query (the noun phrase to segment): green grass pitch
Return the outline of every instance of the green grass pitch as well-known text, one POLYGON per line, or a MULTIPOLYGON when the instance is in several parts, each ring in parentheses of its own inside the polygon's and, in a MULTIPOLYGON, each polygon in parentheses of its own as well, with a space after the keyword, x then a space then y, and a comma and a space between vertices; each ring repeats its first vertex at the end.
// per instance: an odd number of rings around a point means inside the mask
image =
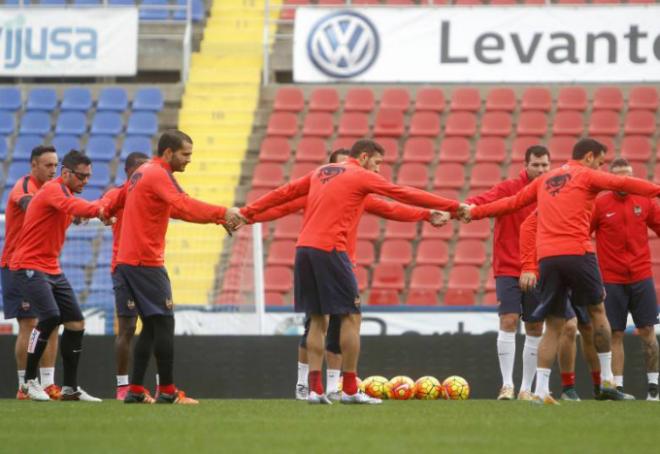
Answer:
POLYGON ((217 453, 325 452, 348 453, 482 452, 525 453, 562 452, 591 453, 626 452, 658 452, 660 444, 660 402, 597 402, 565 403, 558 407, 539 406, 525 402, 469 401, 458 402, 436 401, 387 402, 379 406, 311 406, 303 402, 279 400, 202 400, 200 406, 127 405, 112 400, 99 404, 60 402, 39 403, 2 400, 0 406, 0 452, 97 453, 103 452, 192 453, 212 452, 217 453))

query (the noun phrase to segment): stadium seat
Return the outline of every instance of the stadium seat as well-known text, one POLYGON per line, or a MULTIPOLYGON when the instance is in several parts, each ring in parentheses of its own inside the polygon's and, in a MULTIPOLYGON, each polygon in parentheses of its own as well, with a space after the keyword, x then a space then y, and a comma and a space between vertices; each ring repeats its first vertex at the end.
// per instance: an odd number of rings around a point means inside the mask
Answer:
POLYGON ((524 111, 519 116, 516 131, 518 136, 530 136, 541 137, 545 135, 547 131, 547 117, 545 113, 541 111, 524 111))
POLYGON ((71 240, 65 242, 61 252, 60 262, 62 266, 86 266, 91 260, 93 251, 92 250, 92 245, 91 241, 85 240, 71 240))
POLYGON ((552 132, 557 135, 561 135, 578 136, 582 134, 584 129, 583 120, 583 114, 578 111, 561 111, 556 113, 554 118, 552 132))
POLYGON ((434 146, 434 142, 430 138, 424 137, 411 137, 405 142, 404 146, 402 159, 404 163, 415 163, 430 164, 433 160, 435 155, 434 146))
POLYGON ((83 6, 100 5, 102 2, 102 0, 73 0, 73 4, 79 6, 83 6))
POLYGON ((15 128, 15 123, 14 114, 10 112, 4 111, 0 111, 0 134, 5 135, 13 135, 15 128))
POLYGON ((295 245, 295 241, 291 240, 275 240, 270 245, 268 252, 268 257, 266 261, 266 266, 275 265, 294 266, 296 246, 295 245))
POLYGON ((473 221, 467 224, 461 223, 459 229, 459 233, 458 235, 459 239, 474 239, 485 240, 489 238, 491 233, 491 227, 489 219, 482 219, 484 220, 473 221))
POLYGON ((12 157, 13 161, 19 160, 26 161, 30 160, 32 150, 43 143, 43 139, 41 136, 33 135, 20 135, 15 139, 14 149, 12 157))
POLYGON ((416 256, 416 265, 432 265, 443 266, 447 264, 449 255, 447 242, 439 239, 423 239, 418 245, 416 256))
MULTIPOLYGON (((628 102, 628 110, 644 110, 657 111, 659 103, 658 97, 658 93, 655 87, 651 86, 639 86, 631 88, 629 93, 628 102)), ((0 101, 0 108, 2 108, 2 101, 0 101)))
POLYGON ((20 89, 12 87, 0 87, 0 111, 5 111, 14 112, 20 109, 22 105, 22 100, 21 93, 20 89))
POLYGON ((30 111, 34 111, 34 110, 50 112, 57 107, 57 95, 54 89, 48 88, 34 88, 29 92, 26 104, 26 110, 30 111))
POLYGON ((491 163, 478 163, 474 165, 470 178, 470 183, 472 188, 489 188, 502 180, 501 169, 499 165, 491 163))
POLYGON ((412 248, 410 240, 385 239, 381 246, 379 263, 384 264, 398 264, 404 266, 412 262, 412 248))
POLYGON ((360 220, 358 226, 358 239, 374 241, 380 236, 380 229, 379 220, 376 216, 370 215, 363 215, 360 220))
POLYGON ((634 162, 630 162, 630 164, 633 170, 633 175, 638 178, 647 179, 648 179, 649 175, 649 171, 647 163, 632 161, 634 162))
POLYGON ((44 136, 49 133, 51 125, 51 121, 49 113, 37 111, 31 111, 25 113, 21 119, 20 123, 19 132, 21 134, 28 134, 44 136))
POLYGON ((116 87, 106 87, 101 90, 99 96, 97 103, 97 111, 113 111, 120 112, 126 110, 128 106, 128 97, 125 89, 116 87))
POLYGON ((441 133, 440 116, 435 112, 415 112, 410 121, 410 127, 409 136, 419 136, 436 137, 441 133))
POLYGON ((482 137, 477 142, 476 147, 475 162, 480 163, 486 162, 501 163, 506 159, 506 143, 504 139, 499 137, 482 137))
POLYGON ((639 135, 652 136, 656 130, 655 112, 643 110, 638 110, 636 111, 629 111, 626 116, 624 126, 624 135, 639 135))
POLYGON ((291 148, 288 140, 283 137, 265 137, 261 144, 260 149, 259 160, 262 162, 275 162, 282 163, 287 162, 291 154, 291 148))
POLYGON ((548 89, 541 87, 532 87, 525 89, 522 95, 521 105, 522 111, 526 111, 535 110, 545 112, 550 112, 552 105, 552 95, 548 89))
POLYGON ((296 87, 284 87, 277 90, 274 102, 274 111, 287 111, 297 113, 303 110, 305 101, 303 91, 296 87))
POLYGON ((450 108, 452 112, 459 111, 478 112, 481 106, 481 97, 478 89, 474 88, 457 88, 452 92, 450 104, 450 108))
POLYGON ((402 111, 387 109, 380 109, 376 116, 374 126, 374 134, 378 136, 395 137, 400 137, 404 131, 404 117, 402 111))
POLYGON ((295 135, 297 131, 297 118, 296 114, 285 112, 273 112, 270 116, 267 128, 267 135, 272 136, 278 136, 291 137, 295 135))
POLYGON ((368 302, 368 305, 373 306, 387 306, 398 305, 400 304, 399 295, 396 290, 375 288, 370 291, 368 302))
POLYGON ((481 126, 480 128, 481 136, 495 136, 506 137, 510 135, 512 128, 511 114, 507 112, 486 112, 481 119, 481 126))
POLYGON ((86 121, 87 117, 86 114, 78 111, 73 111, 69 112, 61 112, 58 117, 55 129, 56 134, 80 136, 85 133, 87 128, 86 121))
MULTIPOLYGON (((8 147, 6 138, 2 136, 0 136, 0 160, 5 161, 7 157, 8 153, 8 147)), ((4 174, 0 169, 0 181, 1 181, 4 175, 4 174)), ((4 236, 4 231, 0 233, 0 238, 3 234, 4 236)))
POLYGON ((471 306, 475 305, 475 291, 471 290, 463 289, 458 289, 448 288, 445 293, 444 298, 444 304, 447 306, 471 306))
POLYGON ((374 140, 382 146, 385 152, 384 157, 384 162, 388 164, 393 164, 398 161, 399 157, 398 139, 391 137, 375 137, 374 140))
POLYGON ((339 96, 336 89, 332 88, 318 88, 313 90, 310 96, 309 103, 309 111, 313 112, 317 111, 334 113, 339 109, 340 103, 339 96))
POLYGON ((68 266, 62 265, 62 270, 74 291, 78 294, 82 293, 86 288, 86 284, 85 273, 82 267, 78 266, 68 266))
MULTIPOLYGON (((194 22, 201 22, 205 19, 206 15, 206 8, 204 0, 191 0, 191 20, 194 22)), ((187 12, 185 9, 180 9, 173 12, 173 16, 172 16, 174 20, 186 20, 187 12)), ((187 0, 177 0, 176 3, 177 6, 187 6, 187 0)), ((133 2, 136 0, 120 0, 123 1, 129 2, 133 2)))
POLYGON ((391 220, 386 221, 385 229, 384 238, 391 239, 397 239, 414 240, 417 235, 417 223, 413 222, 402 222, 391 220))
POLYGON ((323 112, 314 112, 312 113, 308 113, 305 117, 302 131, 304 136, 311 136, 329 138, 334 132, 334 127, 332 114, 323 112))
POLYGON ((496 88, 489 91, 486 98, 486 106, 485 104, 486 111, 497 111, 514 112, 516 105, 516 96, 514 91, 509 88, 496 88))
POLYGON ((292 168, 290 174, 289 180, 294 180, 302 177, 306 175, 310 172, 316 169, 319 165, 312 163, 306 163, 296 162, 292 168))
POLYGON ((438 299, 437 292, 429 290, 410 289, 407 296, 406 301, 406 305, 411 306, 436 306, 438 303, 438 299))
POLYGON ((597 135, 614 136, 618 134, 620 124, 619 113, 617 112, 607 110, 605 111, 595 111, 591 113, 588 130, 589 136, 597 135))
POLYGON ((274 163, 258 163, 254 169, 252 181, 252 187, 257 188, 274 188, 284 184, 284 171, 282 165, 274 163))
POLYGON ((417 266, 412 270, 410 284, 410 289, 419 290, 433 290, 438 291, 442 289, 444 279, 442 270, 440 267, 431 265, 420 265, 422 266, 417 266))
POLYGON ((484 242, 480 240, 459 240, 455 247, 454 256, 454 263, 460 265, 475 265, 479 266, 486 262, 486 252, 484 242))
MULTIPOLYGON (((338 129, 338 134, 343 137, 350 137, 361 138, 369 134, 370 127, 368 114, 361 112, 346 112, 340 117, 338 129)), ((327 116, 331 114, 323 114, 327 116)))
POLYGON ((274 240, 294 240, 298 238, 302 226, 303 214, 291 214, 276 221, 273 236, 274 240))
POLYGON ((483 306, 496 306, 498 305, 497 296, 495 291, 486 291, 484 295, 482 303, 483 306))
POLYGON ((476 134, 476 128, 477 124, 476 115, 470 112, 451 112, 447 118, 445 126, 445 136, 456 136, 471 137, 476 134))
POLYGON ((624 104, 624 99, 620 87, 599 87, 595 90, 593 98, 593 111, 602 110, 609 110, 617 112, 622 111, 624 104))
POLYGON ((116 155, 116 143, 111 137, 105 136, 91 136, 89 139, 85 148, 85 152, 95 164, 96 161, 108 162, 114 159, 116 155))
POLYGON ((439 239, 446 240, 451 239, 453 235, 454 229, 453 223, 449 223, 442 227, 438 228, 434 227, 429 223, 424 222, 422 228, 422 239, 439 239))
POLYGON ((653 264, 660 264, 660 239, 656 238, 652 238, 650 239, 649 240, 649 245, 651 253, 651 260, 653 264))
POLYGON ((372 288, 377 289, 387 289, 401 291, 404 287, 404 269, 401 265, 386 263, 380 263, 374 266, 372 281, 372 288))
POLYGON ((402 185, 415 187, 420 189, 424 189, 427 187, 429 179, 428 170, 428 165, 417 163, 403 163, 400 168, 397 177, 397 184, 402 185))
POLYGON ((515 138, 511 146, 511 161, 516 162, 524 161, 526 151, 530 146, 541 144, 543 141, 539 137, 527 136, 521 136, 515 138))
POLYGON ((296 7, 303 5, 307 5, 311 2, 308 0, 285 0, 281 3, 289 7, 280 9, 280 19, 284 21, 292 21, 295 19, 296 7))
POLYGON ((286 293, 290 291, 292 287, 293 275, 291 268, 282 266, 266 266, 264 272, 264 281, 266 290, 275 292, 286 293))
POLYGON ((86 186, 80 196, 84 199, 88 201, 93 201, 97 200, 102 197, 108 185, 107 183, 105 184, 99 184, 99 186, 89 186, 91 185, 86 186))
POLYGON ((416 92, 415 109, 417 111, 428 111, 440 113, 444 111, 445 103, 444 93, 441 89, 435 88, 421 88, 416 92))
POLYGON ((148 8, 151 7, 164 7, 169 5, 169 2, 166 0, 141 0, 140 6, 139 17, 140 21, 166 21, 169 17, 169 11, 164 8, 148 8))
POLYGON ((328 154, 324 140, 317 137, 302 137, 296 146, 296 151, 295 160, 298 162, 309 162, 318 164, 327 160, 328 154))
POLYGON ((449 275, 447 288, 454 289, 471 290, 476 291, 479 286, 479 267, 468 265, 459 265, 453 267, 449 275))
POLYGON ((104 188, 108 186, 110 182, 111 178, 111 174, 109 164, 106 162, 97 162, 92 164, 92 175, 88 182, 89 186, 99 188, 104 188))
POLYGON ((115 136, 121 133, 123 128, 122 119, 121 114, 114 112, 97 112, 94 116, 90 130, 91 134, 115 136))
POLYGON ((141 152, 147 154, 147 156, 152 156, 152 150, 151 139, 146 137, 138 136, 130 136, 125 138, 121 149, 120 159, 125 160, 131 152, 141 152))
POLYGON ((132 103, 131 108, 134 112, 138 111, 159 112, 163 110, 164 104, 163 94, 161 88, 149 87, 141 88, 136 91, 132 103))
POLYGON ((408 109, 410 104, 410 97, 407 89, 399 88, 387 88, 382 91, 380 102, 380 109, 387 109, 398 110, 405 113, 408 109))
POLYGON ((158 131, 158 119, 157 114, 150 112, 134 112, 129 116, 126 131, 126 135, 154 136, 158 131))
POLYGON ((559 90, 557 101, 557 108, 559 111, 566 110, 573 110, 582 112, 587 109, 588 102, 587 91, 581 87, 564 87, 559 90))
MULTIPOLYGON (((113 292, 113 286, 110 269, 107 267, 97 267, 94 271, 92 276, 91 287, 95 293, 98 292, 113 292)), ((114 301, 114 297, 108 300, 110 301, 114 301)))
POLYGON ((347 112, 353 111, 366 112, 372 112, 374 105, 374 96, 372 90, 368 88, 352 88, 347 91, 344 103, 344 111, 347 112))
POLYGON ((355 276, 358 284, 358 288, 360 292, 364 291, 368 288, 369 284, 369 280, 368 271, 365 267, 361 266, 357 266, 355 269, 355 276))
MULTIPOLYGON (((6 186, 11 187, 22 177, 30 173, 31 167, 30 163, 25 160, 19 161, 14 158, 14 161, 10 164, 5 183, 6 186)), ((6 189, 4 193, 9 193, 6 189)))
POLYGON ((468 139, 463 137, 446 137, 440 142, 439 157, 439 163, 446 163, 451 162, 460 163, 467 163, 470 158, 470 143, 468 139))
POLYGON ((265 300, 265 304, 267 307, 280 306, 286 306, 287 304, 284 298, 282 293, 276 292, 265 292, 264 296, 265 300))
POLYGON ((433 187, 436 188, 453 188, 458 189, 462 188, 465 182, 464 165, 453 163, 448 163, 446 164, 441 164, 437 166, 434 174, 433 187))
POLYGON ((87 112, 92 106, 92 96, 89 89, 81 87, 71 87, 64 91, 61 107, 61 111, 76 111, 87 112))
POLYGON ((572 155, 572 151, 576 141, 575 137, 559 136, 553 136, 548 142, 548 148, 550 152, 552 159, 555 163, 562 163, 565 161, 570 159, 572 155))
POLYGON ((364 266, 371 266, 375 261, 375 255, 373 243, 369 241, 365 240, 358 240, 356 246, 356 264, 364 266))
POLYGON ((269 189, 265 188, 252 188, 254 189, 250 189, 246 195, 246 204, 252 203, 253 202, 270 191, 269 189))

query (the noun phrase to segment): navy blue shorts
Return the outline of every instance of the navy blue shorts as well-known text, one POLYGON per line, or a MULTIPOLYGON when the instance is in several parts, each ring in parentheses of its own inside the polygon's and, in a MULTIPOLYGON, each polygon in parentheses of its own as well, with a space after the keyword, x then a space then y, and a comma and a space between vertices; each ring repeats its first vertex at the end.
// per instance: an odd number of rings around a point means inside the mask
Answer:
POLYGON ((0 270, 0 276, 2 284, 2 293, 4 317, 6 320, 11 319, 37 318, 38 315, 33 305, 23 299, 21 291, 8 267, 2 267, 0 270))
POLYGON ((350 260, 345 252, 341 252, 334 250, 330 252, 308 247, 298 247, 296 251, 294 274, 294 289, 295 311, 309 314, 324 315, 360 313, 360 298, 357 283, 350 260))
POLYGON ((595 254, 589 253, 582 255, 566 255, 543 258, 539 261, 540 277, 540 303, 533 315, 545 317, 550 316, 565 317, 566 308, 569 304, 569 294, 571 304, 576 308, 585 308, 589 305, 595 305, 603 302, 605 290, 595 254))
POLYGON ((628 312, 630 312, 637 328, 652 326, 659 323, 658 318, 658 311, 656 294, 653 279, 649 278, 641 281, 629 284, 605 284, 606 292, 605 306, 607 314, 612 330, 618 331, 622 331, 626 330, 628 312))
POLYGON ((519 279, 509 276, 498 276, 495 278, 496 290, 496 294, 498 302, 498 314, 502 315, 511 313, 522 314, 522 320, 526 322, 542 322, 543 320, 535 317, 533 313, 539 303, 537 291, 523 292, 520 288, 519 283, 519 279))
POLYGON ((115 301, 115 306, 118 317, 137 317, 138 314, 135 302, 130 296, 127 288, 119 277, 116 270, 111 274, 115 301))
MULTIPOLYGON (((341 317, 337 315, 331 315, 329 318, 328 330, 326 334, 326 350, 332 353, 341 354, 340 341, 341 317)), ((307 349, 307 338, 309 331, 311 319, 308 315, 304 321, 304 332, 300 340, 300 347, 307 349)))
POLYGON ((13 272, 13 277, 20 289, 24 300, 36 309, 40 321, 56 317, 60 319, 60 324, 72 321, 82 321, 84 318, 74 291, 64 274, 53 275, 34 270, 21 269, 13 272))
POLYGON ((116 267, 115 272, 119 285, 124 286, 127 290, 129 300, 134 301, 138 313, 142 318, 157 315, 164 315, 173 316, 173 304, 171 286, 167 272, 164 267, 156 267, 134 266, 121 264, 116 267))

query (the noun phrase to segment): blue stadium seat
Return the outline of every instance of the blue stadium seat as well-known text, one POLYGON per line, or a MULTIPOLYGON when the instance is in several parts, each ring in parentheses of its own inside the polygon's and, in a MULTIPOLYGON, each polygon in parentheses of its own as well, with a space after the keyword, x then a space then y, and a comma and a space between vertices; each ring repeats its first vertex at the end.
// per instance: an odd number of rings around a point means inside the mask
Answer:
MULTIPOLYGON (((17 0, 5 0, 5 5, 19 5, 21 1, 17 0)), ((31 0, 24 0, 23 4, 29 5, 32 3, 31 0)))
POLYGON ((110 266, 112 257, 112 247, 113 243, 112 236, 112 232, 109 228, 104 230, 103 235, 103 240, 100 246, 99 253, 97 260, 97 266, 101 267, 104 266, 110 266))
POLYGON ((108 0, 108 4, 112 6, 132 6, 136 4, 136 0, 108 0))
MULTIPOLYGON (((95 239, 98 235, 99 229, 106 228, 97 224, 91 224, 77 225, 72 223, 66 233, 66 240, 91 240, 95 239)), ((82 194, 83 198, 88 188, 84 189, 82 194)))
POLYGON ((97 5, 101 4, 101 0, 73 0, 73 4, 76 5, 88 6, 89 5, 97 5))
MULTIPOLYGON (((86 286, 86 282, 84 269, 80 266, 64 265, 63 263, 62 270, 73 289, 78 294, 85 290, 86 286)), ((65 249, 67 244, 65 243, 65 249)))
POLYGON ((88 201, 94 201, 99 199, 104 193, 104 189, 98 187, 94 187, 88 184, 80 195, 80 197, 88 201))
POLYGON ((90 187, 103 188, 107 187, 110 182, 110 168, 108 163, 99 162, 97 163, 93 163, 92 168, 92 176, 90 179, 88 184, 90 187))
MULTIPOLYGON (((23 161, 13 161, 10 165, 6 181, 5 182, 5 187, 13 187, 20 178, 29 174, 31 170, 31 166, 29 162, 23 161)), ((7 192, 6 188, 4 192, 7 192)))
POLYGON ((51 142, 52 146, 54 146, 60 157, 67 153, 72 149, 79 150, 81 149, 80 139, 76 136, 64 135, 56 135, 51 142))
POLYGON ((126 133, 129 135, 154 136, 158 131, 158 118, 155 113, 147 112, 138 112, 130 115, 128 121, 126 133))
POLYGON ((15 127, 15 121, 13 112, 4 111, 0 111, 0 134, 9 135, 13 134, 15 127))
POLYGON ((86 113, 75 111, 68 112, 61 112, 57 120, 55 131, 56 134, 60 134, 75 135, 79 136, 85 133, 87 128, 86 124, 87 120, 86 113))
POLYGON ((32 110, 51 111, 55 109, 57 105, 57 95, 54 89, 48 88, 36 88, 29 91, 26 107, 28 111, 32 110))
POLYGON ((132 111, 144 111, 159 112, 163 109, 164 103, 162 91, 158 88, 143 88, 138 90, 135 94, 132 105, 132 111))
POLYGON ((129 136, 125 138, 122 147, 120 157, 120 159, 125 160, 131 152, 142 152, 150 156, 152 155, 151 147, 152 147, 150 138, 138 136, 129 136))
POLYGON ((6 137, 0 136, 0 159, 4 162, 7 157, 8 153, 8 149, 6 137))
POLYGON ((121 114, 114 112, 97 112, 93 120, 91 128, 91 134, 96 135, 104 135, 115 136, 121 133, 123 128, 121 114))
POLYGON ((97 110, 102 111, 125 111, 128 105, 128 97, 125 89, 114 87, 108 87, 101 90, 97 104, 97 110))
MULTIPOLYGON (((192 0, 191 16, 192 22, 202 22, 206 15, 204 1, 202 0, 192 0)), ((173 15, 174 20, 185 20, 187 11, 184 9, 180 10, 176 10, 173 15)), ((177 0, 176 4, 179 6, 187 6, 187 0, 177 0)))
POLYGON ((71 240, 69 241, 65 241, 60 258, 60 262, 63 267, 69 267, 86 266, 91 261, 92 255, 92 242, 88 240, 71 240))
POLYGON ((20 109, 22 104, 21 93, 18 88, 10 87, 0 88, 0 110, 10 111, 14 112, 20 109))
MULTIPOLYGON (((5 213, 6 208, 11 188, 7 187, 6 187, 3 192, 2 197, 0 204, 0 213, 5 213)), ((3 229, 3 236, 4 234, 4 227, 3 229)), ((3 243, 4 245, 4 240, 3 243)))
POLYGON ((39 145, 43 144, 43 139, 41 136, 29 135, 19 135, 16 140, 13 153, 12 159, 15 161, 30 161, 31 154, 33 149, 39 145))
MULTIPOLYGON (((89 89, 80 87, 73 87, 65 90, 61 105, 61 110, 66 111, 72 110, 77 111, 88 111, 92 106, 92 97, 89 89)), ((65 4, 64 0, 50 0, 53 1, 61 1, 65 4)))
POLYGON ((105 292, 112 291, 113 287, 111 275, 111 271, 109 267, 99 266, 94 271, 92 278, 91 288, 96 292, 105 292))
POLYGON ((117 147, 113 138, 105 136, 90 136, 89 140, 86 146, 85 151, 93 162, 100 161, 110 161, 115 159, 117 147))
POLYGON ((68 4, 66 0, 40 0, 40 5, 56 6, 60 6, 68 4))
POLYGON ((114 307, 114 294, 110 291, 96 291, 93 288, 93 292, 89 293, 85 302, 85 306, 93 307, 110 308, 114 307))
POLYGON ((31 134, 44 136, 50 131, 51 125, 51 121, 49 113, 38 111, 32 111, 30 112, 26 112, 21 119, 20 123, 19 132, 21 134, 31 134))
POLYGON ((139 16, 140 20, 146 21, 150 21, 167 20, 169 17, 169 10, 164 8, 146 9, 142 7, 147 6, 162 6, 164 7, 169 5, 168 0, 142 0, 140 7, 140 12, 139 16))

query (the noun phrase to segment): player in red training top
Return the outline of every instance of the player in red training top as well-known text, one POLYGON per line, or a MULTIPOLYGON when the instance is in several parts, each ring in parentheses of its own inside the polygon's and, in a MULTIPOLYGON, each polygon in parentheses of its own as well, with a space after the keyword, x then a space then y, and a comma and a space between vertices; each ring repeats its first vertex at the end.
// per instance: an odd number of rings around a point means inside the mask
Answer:
MULTIPOLYGON (((336 314, 342 316, 340 343, 342 353, 343 385, 341 401, 347 403, 380 403, 380 399, 373 399, 357 390, 356 375, 360 346, 359 334, 361 318, 359 291, 350 259, 347 254, 350 233, 358 223, 364 208, 366 197, 372 193, 388 196, 401 202, 453 212, 459 211, 459 203, 416 189, 393 185, 376 173, 383 159, 384 149, 371 140, 359 140, 353 145, 349 159, 345 163, 324 165, 301 178, 272 191, 241 210, 242 215, 249 220, 258 213, 285 202, 308 194, 302 229, 297 244, 294 276, 295 310, 311 315, 311 321, 307 344, 309 364, 309 403, 331 403, 324 392, 321 376, 324 334, 327 330, 328 316, 336 314)), ((467 208, 461 206, 461 215, 467 208)))
MULTIPOLYGON (((164 263, 165 237, 173 207, 185 215, 190 222, 223 224, 228 210, 224 207, 208 204, 192 198, 183 191, 173 176, 173 172, 182 172, 191 160, 193 143, 189 135, 177 130, 170 130, 163 133, 158 142, 157 155, 134 172, 124 190, 125 200, 117 259, 116 274, 120 282, 128 291, 129 298, 134 301, 143 324, 142 331, 134 349, 133 368, 130 387, 124 403, 153 403, 144 386, 144 378, 151 354, 155 354, 160 381, 156 403, 171 404, 197 404, 197 401, 188 397, 174 385, 173 371, 174 349, 174 318, 171 285, 164 263)), ((110 209, 114 210, 118 207, 113 205, 110 209)))
MULTIPOLYGON (((16 318, 19 326, 15 346, 15 354, 18 376, 18 386, 17 399, 25 401, 29 397, 21 391, 21 386, 24 382, 27 354, 27 347, 30 334, 37 325, 38 314, 35 307, 23 300, 20 290, 13 280, 9 265, 22 228, 26 210, 31 200, 39 188, 45 183, 55 177, 57 169, 58 158, 54 147, 41 145, 34 148, 31 153, 31 170, 29 174, 19 179, 11 190, 5 211, 5 239, 0 266, 2 285, 3 307, 5 320, 16 318)), ((59 399, 60 391, 59 387, 54 384, 54 375, 58 332, 53 332, 51 336, 41 361, 40 373, 42 386, 53 400, 59 399)))
POLYGON ((37 379, 37 368, 52 332, 57 330, 60 324, 64 325, 60 348, 63 362, 63 385, 60 400, 101 402, 88 394, 77 385, 77 373, 84 329, 84 318, 79 306, 76 295, 59 265, 59 258, 65 239, 65 234, 74 217, 89 218, 98 217, 105 221, 103 210, 98 202, 91 203, 74 197, 73 193, 80 193, 91 176, 91 162, 87 156, 73 149, 62 160, 61 176, 45 184, 32 199, 26 212, 22 230, 9 266, 25 300, 36 308, 40 320, 30 337, 23 390, 32 400, 47 401, 49 397, 37 379))
POLYGON ((538 206, 538 219, 537 256, 539 260, 541 303, 534 314, 550 316, 546 321, 546 328, 540 344, 537 374, 537 396, 541 401, 551 404, 558 403, 550 396, 548 385, 551 367, 557 352, 557 341, 565 322, 563 318, 551 315, 563 313, 569 290, 572 302, 577 306, 586 306, 594 327, 594 340, 600 361, 603 380, 600 397, 619 400, 625 398, 614 386, 611 365, 611 336, 610 327, 604 308, 604 287, 590 238, 589 228, 595 199, 599 192, 607 189, 654 197, 660 195, 660 186, 635 178, 617 176, 598 171, 605 158, 606 147, 594 139, 580 139, 574 147, 571 161, 535 180, 515 196, 466 210, 462 217, 467 220, 507 214, 536 202, 538 206))
MULTIPOLYGON (((619 192, 607 192, 599 196, 596 201, 591 223, 591 229, 595 234, 598 260, 606 290, 605 307, 612 330, 612 368, 617 389, 623 392, 623 380, 624 360, 623 337, 627 322, 628 313, 631 314, 641 340, 646 364, 648 387, 647 400, 658 400, 658 343, 654 328, 658 321, 658 308, 651 264, 651 255, 649 245, 648 228, 660 236, 660 208, 655 200, 645 197, 619 192)), ((617 158, 610 165, 610 171, 615 175, 632 176, 632 168, 626 159, 617 158)))

